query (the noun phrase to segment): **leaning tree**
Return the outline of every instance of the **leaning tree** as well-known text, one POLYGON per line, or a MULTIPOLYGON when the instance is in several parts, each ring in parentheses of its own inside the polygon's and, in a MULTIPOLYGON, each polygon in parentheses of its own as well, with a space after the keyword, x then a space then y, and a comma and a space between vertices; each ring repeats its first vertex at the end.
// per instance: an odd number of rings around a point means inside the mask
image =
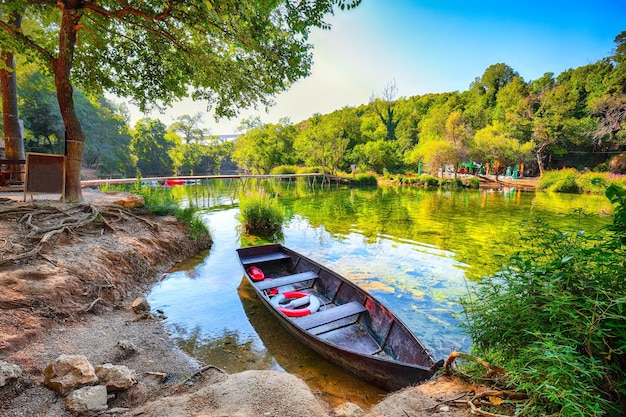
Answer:
POLYGON ((100 93, 107 91, 121 97, 129 97, 142 109, 168 106, 179 98, 188 97, 206 101, 208 108, 213 108, 217 117, 233 117, 239 108, 259 105, 270 106, 274 95, 286 89, 297 80, 308 75, 312 64, 311 47, 307 39, 312 27, 330 28, 324 19, 336 9, 349 9, 358 5, 361 0, 224 0, 202 1, 172 0, 145 0, 138 2, 119 0, 13 0, 0 4, 0 49, 14 51, 36 62, 54 76, 58 100, 66 132, 67 155, 66 170, 66 195, 70 201, 81 201, 80 171, 86 139, 74 107, 73 88, 78 87, 87 92, 100 93), (17 12, 24 19, 21 30, 8 17, 17 12))

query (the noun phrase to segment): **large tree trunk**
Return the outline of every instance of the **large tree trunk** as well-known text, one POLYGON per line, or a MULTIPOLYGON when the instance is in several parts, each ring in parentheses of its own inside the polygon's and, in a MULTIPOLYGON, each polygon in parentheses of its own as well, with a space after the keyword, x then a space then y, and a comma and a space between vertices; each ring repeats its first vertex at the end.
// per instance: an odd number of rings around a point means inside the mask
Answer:
POLYGON ((85 136, 75 110, 73 99, 73 91, 70 79, 70 75, 76 41, 76 33, 82 13, 78 10, 65 7, 62 12, 59 47, 59 54, 53 65, 57 97, 66 132, 65 136, 67 153, 66 164, 66 184, 65 188, 66 198, 71 202, 78 202, 83 200, 80 175, 84 151, 85 136))
MULTIPOLYGON (((24 144, 19 123, 17 99, 17 87, 15 69, 14 55, 12 52, 4 51, 1 57, 5 65, 5 69, 0 70, 0 85, 2 97, 2 106, 4 135, 5 155, 6 159, 25 159, 24 144)), ((19 181, 23 181, 22 169, 23 165, 11 165, 8 170, 12 172, 10 178, 19 181)), ((12 13, 10 20, 11 25, 17 29, 21 27, 21 15, 18 13, 12 13)))

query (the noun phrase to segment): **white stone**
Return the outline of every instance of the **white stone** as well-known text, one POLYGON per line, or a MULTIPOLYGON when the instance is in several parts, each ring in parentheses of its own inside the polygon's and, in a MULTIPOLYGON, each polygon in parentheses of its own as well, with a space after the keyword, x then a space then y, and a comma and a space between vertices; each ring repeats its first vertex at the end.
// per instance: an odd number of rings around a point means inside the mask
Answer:
POLYGON ((11 380, 19 378, 22 374, 22 369, 18 365, 12 364, 8 362, 2 361, 0 359, 0 387, 4 386, 11 380))
POLYGON ((107 389, 102 385, 93 386, 80 388, 69 393, 66 398, 65 403, 67 409, 74 414, 90 414, 103 411, 107 409, 107 389))
POLYGON ((337 417, 359 417, 363 414, 363 410, 359 406, 355 404, 350 402, 346 402, 336 407, 333 411, 333 415, 337 417))
POLYGON ((123 365, 104 364, 102 365, 96 366, 95 371, 101 384, 105 385, 108 392, 126 390, 138 382, 135 372, 129 368, 123 365))

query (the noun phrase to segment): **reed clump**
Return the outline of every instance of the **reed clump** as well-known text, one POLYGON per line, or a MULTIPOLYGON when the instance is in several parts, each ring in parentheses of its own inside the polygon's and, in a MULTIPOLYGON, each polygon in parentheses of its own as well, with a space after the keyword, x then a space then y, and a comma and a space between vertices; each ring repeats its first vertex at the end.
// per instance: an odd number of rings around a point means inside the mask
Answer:
POLYGON ((240 210, 239 219, 242 229, 244 233, 266 238, 279 235, 282 231, 282 226, 285 219, 285 215, 284 211, 279 205, 277 200, 273 198, 263 190, 260 189, 255 191, 249 191, 240 196, 239 205, 240 210))

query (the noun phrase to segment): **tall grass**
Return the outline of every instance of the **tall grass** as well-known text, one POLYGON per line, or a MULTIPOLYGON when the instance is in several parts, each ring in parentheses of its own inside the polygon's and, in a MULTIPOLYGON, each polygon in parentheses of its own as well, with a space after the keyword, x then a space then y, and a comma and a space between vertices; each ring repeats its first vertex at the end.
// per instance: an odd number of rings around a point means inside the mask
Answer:
POLYGON ((297 169, 297 173, 302 174, 320 173, 324 173, 325 171, 323 167, 319 166, 315 166, 311 167, 300 167, 297 169))
POLYGON ((271 172, 272 175, 283 175, 296 174, 298 169, 296 166, 292 165, 282 165, 272 169, 271 172))
POLYGON ((626 261, 626 190, 612 184, 605 193, 616 206, 613 225, 605 232, 591 237, 582 232, 568 233, 553 229, 538 220, 533 220, 523 228, 523 238, 531 243, 525 251, 517 254, 501 272, 490 278, 484 278, 462 303, 467 320, 464 324, 474 340, 476 354, 493 363, 503 364, 507 372, 505 383, 510 388, 526 392, 531 399, 515 414, 527 416, 581 417, 626 416, 626 261))
POLYGON ((604 194, 611 182, 609 178, 608 173, 589 172, 579 175, 576 181, 579 186, 584 193, 596 194, 604 194))
POLYGON ((270 197, 262 188, 254 191, 243 192, 240 196, 239 205, 240 210, 239 219, 244 233, 254 235, 265 238, 278 237, 281 233, 285 215, 277 200, 270 197))
POLYGON ((472 177, 468 179, 468 188, 479 189, 480 187, 480 183, 481 183, 480 179, 475 177, 472 177))

